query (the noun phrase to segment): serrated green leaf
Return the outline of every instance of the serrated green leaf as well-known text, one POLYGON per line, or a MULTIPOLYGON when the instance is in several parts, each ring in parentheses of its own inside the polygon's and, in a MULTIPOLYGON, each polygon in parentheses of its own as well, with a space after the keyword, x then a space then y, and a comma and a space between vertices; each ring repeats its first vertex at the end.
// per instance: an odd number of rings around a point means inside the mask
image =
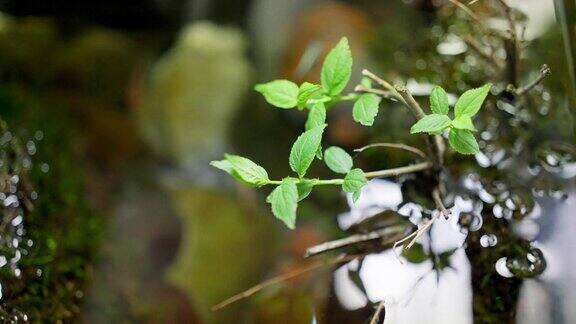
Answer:
POLYGON ((215 167, 226 172, 230 174, 230 173, 234 171, 233 168, 232 164, 226 160, 219 160, 215 161, 211 161, 210 164, 210 165, 215 167))
POLYGON ((215 167, 226 172, 237 180, 242 181, 244 181, 243 180, 233 168, 232 164, 226 160, 221 160, 219 161, 214 161, 210 162, 210 165, 215 167))
POLYGON ((463 130, 454 128, 450 130, 449 137, 449 142, 451 147, 459 153, 464 154, 474 154, 479 152, 479 147, 477 142, 472 132, 468 130, 463 130))
POLYGON ((312 180, 302 179, 301 181, 296 184, 298 192, 298 201, 300 201, 306 198, 311 192, 314 186, 314 181, 312 180))
POLYGON ((307 170, 314 159, 321 142, 323 131, 326 126, 325 124, 314 127, 300 135, 292 146, 289 158, 289 163, 292 170, 297 173, 300 178, 304 176, 307 170))
POLYGON ((309 111, 307 120, 305 125, 305 129, 308 130, 318 126, 323 125, 326 123, 326 109, 324 103, 319 102, 317 103, 316 103, 311 107, 309 111))
POLYGON ((372 126, 375 118, 378 113, 378 106, 381 99, 377 96, 373 94, 363 94, 355 101, 353 108, 353 117, 355 121, 365 126, 372 126))
POLYGON ((483 86, 475 89, 469 90, 463 93, 458 100, 455 106, 455 117, 459 117, 463 116, 472 117, 478 112, 482 105, 491 88, 491 84, 487 84, 483 86))
POLYGON ((471 118, 466 116, 461 116, 456 118, 451 122, 451 126, 457 129, 463 129, 465 130, 476 131, 471 118))
POLYGON ((288 80, 275 80, 270 82, 262 84, 258 84, 253 88, 258 92, 260 92, 268 103, 276 107, 287 109, 293 108, 297 106, 298 102, 299 89, 296 84, 288 80))
MULTIPOLYGON (((226 153, 225 158, 230 164, 233 169, 243 181, 253 185, 260 186, 265 184, 269 182, 268 174, 265 169, 248 159, 240 156, 227 154, 226 153)), ((224 166, 221 163, 220 166, 224 166)))
POLYGON ((300 110, 301 109, 305 107, 308 100, 316 96, 316 94, 320 94, 321 86, 307 82, 305 82, 300 85, 298 94, 297 99, 297 106, 300 110))
POLYGON ((329 53, 323 63, 321 74, 321 82, 324 92, 332 96, 339 95, 346 86, 350 78, 352 69, 352 57, 347 38, 343 37, 339 42, 329 53))
MULTIPOLYGON (((309 130, 315 127, 326 124, 326 109, 324 103, 318 102, 313 105, 310 109, 307 120, 305 124, 305 130, 309 130)), ((324 159, 323 158, 323 154, 321 145, 320 144, 316 153, 316 157, 320 160, 324 159)))
POLYGON ((324 156, 324 160, 327 166, 333 171, 337 173, 346 174, 350 171, 353 165, 352 157, 343 149, 335 146, 332 146, 325 150, 324 156))
POLYGON ((353 201, 355 202, 359 198, 362 187, 367 184, 367 180, 362 169, 356 168, 347 173, 344 180, 342 187, 345 192, 353 193, 353 201))
POLYGON ((447 94, 443 88, 439 86, 433 88, 430 94, 429 101, 430 99, 430 108, 434 114, 438 114, 447 115, 449 111, 449 103, 447 94))
POLYGON ((410 131, 412 134, 425 132, 426 133, 435 133, 440 132, 449 127, 451 123, 451 119, 448 116, 440 114, 430 114, 432 115, 427 115, 421 119, 415 124, 412 126, 410 131))
POLYGON ((275 188, 267 198, 267 202, 271 204, 271 208, 274 215, 285 223, 288 228, 294 229, 295 225, 298 199, 299 197, 295 179, 285 178, 280 185, 275 188))

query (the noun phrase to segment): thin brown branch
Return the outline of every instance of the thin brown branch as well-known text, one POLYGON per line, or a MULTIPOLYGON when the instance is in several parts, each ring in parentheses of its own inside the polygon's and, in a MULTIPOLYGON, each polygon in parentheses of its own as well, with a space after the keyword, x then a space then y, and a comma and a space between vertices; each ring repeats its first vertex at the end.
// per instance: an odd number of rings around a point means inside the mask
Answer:
POLYGON ((363 243, 378 240, 383 240, 382 245, 385 246, 393 243, 401 237, 406 235, 406 226, 391 226, 363 234, 357 234, 351 235, 345 238, 326 242, 309 248, 307 249, 304 257, 306 258, 322 254, 328 252, 363 243))
POLYGON ((418 120, 419 120, 426 116, 423 110, 414 98, 411 93, 406 87, 402 85, 399 85, 395 87, 396 91, 401 95, 409 109, 416 118, 418 120))
POLYGON ((361 85, 359 85, 355 87, 354 91, 358 92, 362 92, 375 94, 384 98, 391 99, 396 99, 396 98, 391 92, 378 89, 374 89, 365 87, 361 85))
POLYGON ((376 147, 382 147, 399 149, 411 152, 425 159, 427 159, 427 157, 425 153, 419 149, 405 144, 397 143, 373 143, 375 144, 370 144, 355 150, 354 151, 359 153, 364 151, 364 150, 376 147))
POLYGON ((506 39, 510 39, 510 36, 498 30, 493 29, 486 25, 482 19, 472 11, 469 7, 457 0, 449 0, 450 2, 459 8, 468 15, 475 21, 476 21, 479 27, 483 29, 489 34, 493 35, 506 40, 506 39))
POLYGON ((379 304, 370 322, 370 324, 378 324, 381 316, 382 315, 386 316, 385 315, 385 302, 383 299, 379 304))
POLYGON ((451 214, 451 211, 446 208, 440 196, 440 192, 438 189, 434 189, 432 193, 432 196, 437 208, 444 217, 446 219, 448 219, 451 214))
POLYGON ((458 7, 464 12, 468 15, 474 20, 479 23, 479 24, 484 25, 484 23, 479 16, 476 15, 470 8, 459 1, 455 0, 449 0, 451 3, 458 7))
MULTIPOLYGON (((428 148, 433 161, 434 161, 435 167, 439 168, 443 165, 444 161, 443 155, 444 153, 444 147, 443 140, 439 135, 434 136, 430 135, 425 137, 428 148)), ((416 118, 418 120, 425 117, 425 113, 421 107, 412 95, 410 91, 404 86, 399 85, 395 87, 399 94, 405 99, 406 105, 412 113, 416 118)))
POLYGON ((402 174, 413 173, 425 170, 432 168, 432 163, 428 162, 419 163, 407 166, 401 167, 382 170, 376 171, 366 172, 365 175, 368 178, 382 177, 386 177, 397 176, 402 174))
POLYGON ((406 105, 406 103, 404 99, 396 90, 394 86, 393 86, 388 82, 379 77, 373 73, 366 69, 364 69, 363 71, 362 69, 362 74, 367 77, 374 81, 385 89, 389 91, 390 91, 391 96, 406 105))
POLYGON ((483 49, 481 44, 473 38, 469 36, 463 36, 462 38, 464 42, 478 54, 482 58, 493 65, 499 70, 503 70, 505 67, 505 63, 500 60, 492 53, 488 53, 483 49))
POLYGON ((540 74, 536 78, 526 85, 515 90, 514 92, 517 96, 521 96, 525 94, 536 86, 540 83, 541 83, 544 78, 551 74, 551 70, 548 65, 544 64, 541 68, 540 70, 540 74))
POLYGON ((416 242, 418 238, 419 238, 425 233, 426 233, 436 220, 440 214, 440 212, 438 215, 434 216, 426 223, 414 233, 417 233, 406 247, 406 249, 410 249, 416 242))
MULTIPOLYGON (((425 116, 425 113, 409 91, 405 86, 394 86, 367 70, 363 70, 362 73, 364 76, 368 77, 386 89, 390 91, 392 96, 405 105, 411 112, 418 121, 425 116)), ((430 155, 436 167, 441 167, 443 164, 443 154, 444 150, 442 138, 438 136, 426 136, 426 142, 429 149, 430 155)))
POLYGON ((256 293, 270 286, 283 282, 311 271, 313 271, 322 267, 347 262, 356 259, 362 255, 342 255, 326 261, 318 261, 288 272, 264 281, 248 289, 225 300, 215 305, 210 309, 213 311, 217 311, 226 307, 234 303, 251 296, 256 293))

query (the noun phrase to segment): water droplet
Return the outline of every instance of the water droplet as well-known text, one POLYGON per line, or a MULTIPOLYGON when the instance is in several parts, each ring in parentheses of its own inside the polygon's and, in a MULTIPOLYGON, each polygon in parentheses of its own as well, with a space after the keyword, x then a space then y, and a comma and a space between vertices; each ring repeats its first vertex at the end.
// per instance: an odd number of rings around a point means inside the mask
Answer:
POLYGON ((48 172, 50 168, 48 164, 46 163, 42 163, 40 168, 43 173, 47 173, 48 172))
POLYGON ((492 234, 484 234, 480 239, 480 243, 482 247, 492 247, 496 245, 498 240, 497 239, 496 235, 492 234))
POLYGON ((34 135, 34 138, 39 141, 43 139, 44 138, 44 134, 41 130, 37 130, 34 135))
POLYGON ((13 227, 14 226, 17 226, 21 224, 23 220, 23 217, 20 215, 19 215, 13 219, 11 223, 13 227))
POLYGON ((32 141, 28 141, 26 145, 26 147, 28 154, 33 155, 36 153, 36 146, 34 142, 32 141))
POLYGON ((501 257, 503 258, 498 259, 496 263, 495 264, 495 269, 497 273, 503 277, 507 278, 511 278, 514 277, 514 276, 507 266, 507 258, 505 257, 501 257))

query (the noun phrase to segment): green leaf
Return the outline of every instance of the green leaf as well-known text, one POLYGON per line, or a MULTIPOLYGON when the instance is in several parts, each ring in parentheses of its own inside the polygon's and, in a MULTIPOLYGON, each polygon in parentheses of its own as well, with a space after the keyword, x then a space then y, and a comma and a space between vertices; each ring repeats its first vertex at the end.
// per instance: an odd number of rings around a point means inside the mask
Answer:
POLYGON ((378 106, 381 99, 377 96, 373 94, 363 94, 355 101, 353 108, 353 117, 355 121, 365 126, 372 126, 375 118, 378 113, 378 106))
POLYGON ((314 95, 318 93, 322 86, 306 82, 305 82, 300 85, 298 94, 297 99, 297 106, 300 110, 301 109, 305 107, 308 100, 316 96, 314 95))
POLYGON ((267 198, 267 202, 271 204, 271 208, 274 215, 285 223, 288 228, 294 229, 295 225, 297 205, 299 197, 295 179, 285 178, 280 185, 275 188, 267 198))
POLYGON ((429 101, 430 99, 430 105, 431 109, 434 114, 438 114, 447 115, 449 111, 449 105, 448 98, 447 94, 443 88, 439 86, 433 88, 430 94, 429 101))
POLYGON ((456 118, 451 122, 451 126, 457 129, 461 129, 465 130, 476 131, 471 118, 466 116, 461 116, 456 118))
POLYGON ((350 171, 353 165, 352 157, 343 149, 335 146, 332 146, 325 150, 324 156, 324 160, 327 166, 333 171, 337 173, 346 174, 350 171))
POLYGON ((314 186, 314 181, 312 180, 302 179, 301 181, 296 184, 298 192, 298 201, 300 201, 306 198, 311 192, 314 186))
POLYGON ((292 146, 289 158, 289 163, 292 170, 298 174, 301 179, 304 176, 306 172, 313 160, 320 145, 324 129, 326 126, 325 124, 314 127, 300 135, 292 146))
POLYGON ((344 179, 342 187, 345 192, 353 193, 353 201, 355 202, 359 198, 362 187, 367 184, 367 180, 362 169, 356 168, 347 173, 344 179))
POLYGON ((448 116, 440 114, 430 114, 432 115, 427 115, 421 119, 415 124, 412 126, 410 131, 412 134, 425 132, 426 133, 437 133, 442 131, 450 126, 452 120, 448 116))
MULTIPOLYGON (((408 262, 418 264, 423 262, 429 259, 428 255, 425 252, 422 245, 418 243, 415 243, 410 249, 404 248, 402 251, 402 256, 404 256, 408 262)), ((410 243, 406 243, 405 245, 409 244, 410 243)))
POLYGON ((347 38, 343 37, 339 42, 329 53, 323 63, 321 74, 321 82, 324 92, 332 96, 339 95, 346 86, 350 78, 352 69, 352 57, 347 38))
POLYGON ((231 163, 226 160, 222 160, 218 161, 213 161, 209 164, 217 168, 226 172, 236 179, 236 180, 243 181, 243 180, 234 169, 231 163))
MULTIPOLYGON (((248 159, 240 156, 226 154, 225 157, 230 164, 232 168, 237 174, 240 179, 248 183, 253 185, 260 186, 268 183, 269 181, 268 175, 265 169, 248 159)), ((219 166, 222 167, 227 168, 227 166, 220 163, 219 166)))
POLYGON ((318 126, 323 125, 326 123, 326 109, 324 103, 320 102, 318 102, 311 107, 308 116, 305 126, 305 130, 309 130, 318 126))
POLYGON ((479 147, 477 142, 472 132, 468 130, 463 130, 454 128, 450 130, 449 137, 449 142, 451 147, 458 152, 462 154, 474 154, 479 152, 479 147))
POLYGON ((367 77, 363 77, 361 80, 360 85, 368 89, 372 88, 372 81, 371 79, 367 77))
POLYGON ((262 84, 257 84, 254 89, 262 94, 267 102, 272 105, 280 108, 289 109, 297 106, 298 102, 299 89, 297 85, 291 81, 285 80, 275 80, 270 82, 262 84))
POLYGON ((463 93, 458 100, 455 106, 455 117, 459 117, 463 116, 472 117, 478 112, 482 105, 491 88, 491 84, 487 84, 483 86, 475 89, 469 90, 463 93))

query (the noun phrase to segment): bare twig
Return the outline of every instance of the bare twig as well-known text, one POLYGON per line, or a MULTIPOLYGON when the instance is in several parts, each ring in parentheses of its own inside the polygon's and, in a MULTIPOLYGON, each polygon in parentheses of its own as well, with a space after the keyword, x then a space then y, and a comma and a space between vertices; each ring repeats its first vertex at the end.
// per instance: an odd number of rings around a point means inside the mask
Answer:
POLYGON ((478 23, 478 26, 485 30, 488 33, 503 39, 510 39, 510 36, 498 30, 493 29, 486 25, 482 19, 477 15, 467 6, 457 0, 449 0, 450 2, 459 8, 472 18, 472 19, 478 23))
POLYGON ((382 300, 379 304, 370 322, 370 324, 378 324, 381 316, 382 315, 380 314, 385 315, 385 300, 382 300))
POLYGON ((520 43, 518 35, 518 31, 516 26, 516 22, 513 16, 512 12, 512 8, 503 0, 496 0, 501 6, 504 10, 509 27, 509 31, 510 37, 505 40, 505 47, 507 54, 507 59, 508 63, 506 65, 508 76, 509 83, 515 86, 517 86, 518 73, 519 69, 520 57, 520 43))
POLYGON ((368 88, 361 85, 359 85, 355 87, 354 91, 358 92, 362 92, 375 94, 384 98, 393 99, 398 99, 389 91, 384 91, 384 90, 368 88))
POLYGON ((407 166, 395 168, 376 171, 366 172, 365 175, 367 178, 382 177, 386 177, 397 176, 403 174, 412 173, 421 171, 432 168, 433 165, 429 162, 423 162, 407 166))
MULTIPOLYGON (((426 233, 433 224, 439 217, 442 213, 438 213, 438 214, 434 216, 421 226, 418 229, 418 230, 407 236, 401 240, 396 242, 393 246, 392 250, 396 253, 396 247, 401 244, 409 240, 411 241, 406 245, 406 249, 410 249, 423 234, 426 233)), ((398 257, 397 253, 396 256, 398 257)))
POLYGON ((363 75, 371 79, 388 91, 390 91, 391 96, 406 105, 407 104, 403 97, 397 92, 394 86, 393 86, 389 83, 368 70, 365 69, 361 71, 363 75))
POLYGON ((307 249, 304 257, 307 258, 331 251, 358 244, 383 239, 382 245, 392 244, 402 236, 406 235, 406 226, 391 226, 363 234, 355 234, 342 239, 330 241, 311 247, 307 249))
POLYGON ((438 215, 432 217, 431 219, 415 232, 416 234, 406 247, 406 249, 410 249, 416 242, 418 238, 420 238, 423 234, 427 232, 428 230, 433 224, 441 213, 436 214, 438 215))
POLYGON ((458 7, 467 14, 474 20, 479 23, 479 24, 484 25, 484 23, 479 16, 476 15, 470 8, 459 1, 455 0, 449 0, 450 2, 458 7))
MULTIPOLYGON (((429 149, 432 159, 435 163, 435 167, 440 167, 443 165, 444 161, 443 157, 444 151, 443 139, 439 135, 434 136, 430 135, 425 137, 427 145, 429 149)), ((418 120, 425 117, 425 114, 422 108, 414 98, 409 90, 404 86, 399 85, 395 87, 398 93, 402 96, 405 101, 406 105, 412 113, 416 118, 418 120)))
POLYGON ((363 152, 364 150, 376 147, 383 147, 399 149, 411 152, 425 159, 427 159, 427 157, 425 153, 419 149, 405 144, 397 143, 375 143, 353 150, 356 152, 363 152))
POLYGON ((532 89, 541 82, 546 77, 551 74, 551 70, 548 65, 544 64, 541 68, 540 73, 536 78, 526 85, 515 90, 514 92, 517 96, 521 96, 523 95, 532 89))
POLYGON ((481 44, 473 38, 469 36, 463 36, 462 38, 465 43, 476 52, 480 55, 479 56, 488 62, 492 64, 499 70, 501 70, 505 68, 505 63, 500 60, 492 53, 488 53, 483 49, 481 44))
POLYGON ((442 200, 440 196, 440 193, 438 189, 434 189, 432 193, 432 196, 435 203, 437 207, 441 214, 443 214, 443 215, 445 219, 448 219, 451 214, 451 211, 447 209, 444 205, 442 200))
POLYGON ((217 311, 226 307, 236 302, 251 296, 256 293, 268 287, 285 281, 325 266, 333 265, 350 261, 363 255, 342 255, 326 261, 318 261, 280 275, 264 281, 248 289, 225 300, 215 305, 210 309, 213 311, 217 311))
POLYGON ((401 95, 404 100, 406 104, 406 105, 412 113, 418 120, 424 118, 425 114, 423 110, 414 98, 411 93, 405 86, 399 85, 395 87, 396 91, 401 95))

